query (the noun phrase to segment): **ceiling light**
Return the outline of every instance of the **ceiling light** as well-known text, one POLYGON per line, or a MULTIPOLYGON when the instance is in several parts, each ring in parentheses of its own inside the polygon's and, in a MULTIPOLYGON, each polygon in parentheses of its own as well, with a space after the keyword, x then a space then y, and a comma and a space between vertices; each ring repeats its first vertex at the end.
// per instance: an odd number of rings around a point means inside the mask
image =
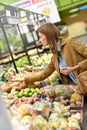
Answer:
POLYGON ((71 9, 69 12, 69 13, 73 13, 79 11, 79 8, 73 8, 75 9, 71 9))
POLYGON ((78 16, 78 14, 74 14, 72 15, 68 16, 71 18, 78 16))

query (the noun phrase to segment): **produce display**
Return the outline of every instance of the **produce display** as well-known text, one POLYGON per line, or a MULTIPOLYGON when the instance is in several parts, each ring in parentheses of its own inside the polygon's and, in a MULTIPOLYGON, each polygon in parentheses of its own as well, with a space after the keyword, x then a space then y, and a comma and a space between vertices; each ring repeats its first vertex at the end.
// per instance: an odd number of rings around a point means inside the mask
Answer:
POLYGON ((24 74, 32 71, 34 73, 44 68, 47 64, 46 59, 50 61, 51 55, 46 54, 45 56, 42 55, 41 57, 36 59, 35 61, 36 57, 32 57, 32 60, 34 64, 31 66, 28 65, 26 61, 21 62, 21 60, 18 61, 20 73, 18 74, 17 75, 13 69, 3 71, 0 76, 1 82, 1 88, 3 92, 3 98, 7 107, 9 112, 9 116, 13 127, 13 130, 19 130, 17 129, 24 130, 81 130, 81 127, 83 119, 83 113, 84 99, 83 95, 80 95, 77 91, 77 87, 79 86, 73 85, 68 85, 60 84, 59 77, 56 71, 44 81, 47 82, 47 86, 39 86, 35 84, 25 84, 25 82, 11 82, 11 76, 23 77, 24 74), (35 65, 38 64, 37 66, 35 65))
MULTIPOLYGON (((40 68, 42 66, 43 68, 44 65, 49 63, 52 56, 52 54, 50 53, 48 54, 44 54, 43 56, 43 54, 39 56, 40 55, 36 55, 30 56, 30 58, 32 66, 35 66, 40 65, 40 68)), ((16 66, 20 68, 25 67, 25 69, 28 64, 29 66, 29 60, 28 62, 27 56, 22 56, 24 57, 19 58, 21 59, 15 60, 16 66)), ((29 51, 29 53, 30 53, 30 52, 29 51)))
POLYGON ((38 94, 41 93, 40 89, 38 88, 33 89, 35 88, 25 88, 23 89, 22 89, 18 91, 14 89, 11 90, 10 93, 11 94, 19 98, 26 97, 30 97, 34 95, 34 94, 38 94))
POLYGON ((38 89, 40 88, 28 88, 22 89, 19 91, 17 91, 13 89, 8 93, 5 92, 3 96, 4 100, 5 100, 6 104, 10 104, 6 106, 10 108, 9 109, 11 114, 10 115, 11 121, 13 125, 13 126, 18 127, 19 125, 24 127, 24 130, 25 130, 25 127, 28 130, 55 130, 66 130, 69 128, 81 130, 80 126, 82 122, 83 114, 82 108, 81 110, 79 106, 79 110, 76 108, 77 109, 72 109, 71 105, 71 100, 74 99, 77 103, 77 101, 81 102, 77 105, 82 105, 83 100, 83 96, 78 94, 79 93, 75 93, 75 87, 72 85, 59 85, 55 86, 48 86, 38 89), (17 96, 21 93, 19 92, 23 92, 21 96, 17 96), (28 93, 24 95, 24 92, 26 92, 28 93), (32 94, 30 96, 30 94, 32 90, 32 94), (56 92, 57 89, 57 94, 56 92), (58 91, 59 89, 59 93, 58 91), (67 92, 68 90, 68 94, 67 92))

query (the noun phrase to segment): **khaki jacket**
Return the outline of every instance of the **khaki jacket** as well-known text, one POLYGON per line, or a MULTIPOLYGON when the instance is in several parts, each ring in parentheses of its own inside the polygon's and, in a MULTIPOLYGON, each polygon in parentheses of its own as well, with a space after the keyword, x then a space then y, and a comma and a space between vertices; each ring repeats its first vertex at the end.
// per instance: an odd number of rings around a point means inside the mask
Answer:
MULTIPOLYGON (((65 60, 69 67, 70 65, 71 67, 77 65, 78 63, 81 69, 79 70, 74 71, 74 73, 76 76, 76 77, 82 72, 86 71, 87 69, 87 46, 86 44, 82 44, 79 40, 73 38, 69 38, 65 39, 63 38, 61 42, 61 49, 63 56, 65 60)), ((26 74, 25 79, 26 84, 27 82, 31 82, 40 81, 45 79, 49 77, 47 76, 49 76, 56 70, 58 73, 60 78, 64 84, 74 84, 73 81, 70 80, 69 77, 59 73, 58 60, 58 55, 55 55, 53 54, 50 64, 42 71, 39 72, 33 75, 27 75, 26 74)))

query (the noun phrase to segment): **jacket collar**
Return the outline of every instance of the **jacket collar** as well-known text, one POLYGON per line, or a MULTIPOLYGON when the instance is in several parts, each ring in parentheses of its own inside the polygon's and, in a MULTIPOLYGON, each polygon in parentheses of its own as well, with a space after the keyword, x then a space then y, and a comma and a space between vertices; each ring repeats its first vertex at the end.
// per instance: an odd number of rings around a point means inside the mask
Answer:
POLYGON ((69 42, 71 38, 70 37, 68 38, 63 37, 59 37, 60 43, 61 48, 62 47, 66 44, 67 44, 68 40, 69 42))

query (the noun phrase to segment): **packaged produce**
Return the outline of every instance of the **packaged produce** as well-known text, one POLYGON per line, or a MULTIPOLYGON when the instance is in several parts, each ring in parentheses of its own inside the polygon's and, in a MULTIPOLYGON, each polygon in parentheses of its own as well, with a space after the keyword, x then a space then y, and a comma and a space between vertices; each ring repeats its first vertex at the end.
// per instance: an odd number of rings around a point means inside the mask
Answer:
POLYGON ((46 86, 46 87, 41 88, 41 92, 45 95, 50 97, 54 97, 54 87, 50 86, 46 86))
POLYGON ((46 120, 43 116, 39 115, 37 115, 34 120, 33 123, 34 127, 38 130, 48 130, 48 124, 46 120))

